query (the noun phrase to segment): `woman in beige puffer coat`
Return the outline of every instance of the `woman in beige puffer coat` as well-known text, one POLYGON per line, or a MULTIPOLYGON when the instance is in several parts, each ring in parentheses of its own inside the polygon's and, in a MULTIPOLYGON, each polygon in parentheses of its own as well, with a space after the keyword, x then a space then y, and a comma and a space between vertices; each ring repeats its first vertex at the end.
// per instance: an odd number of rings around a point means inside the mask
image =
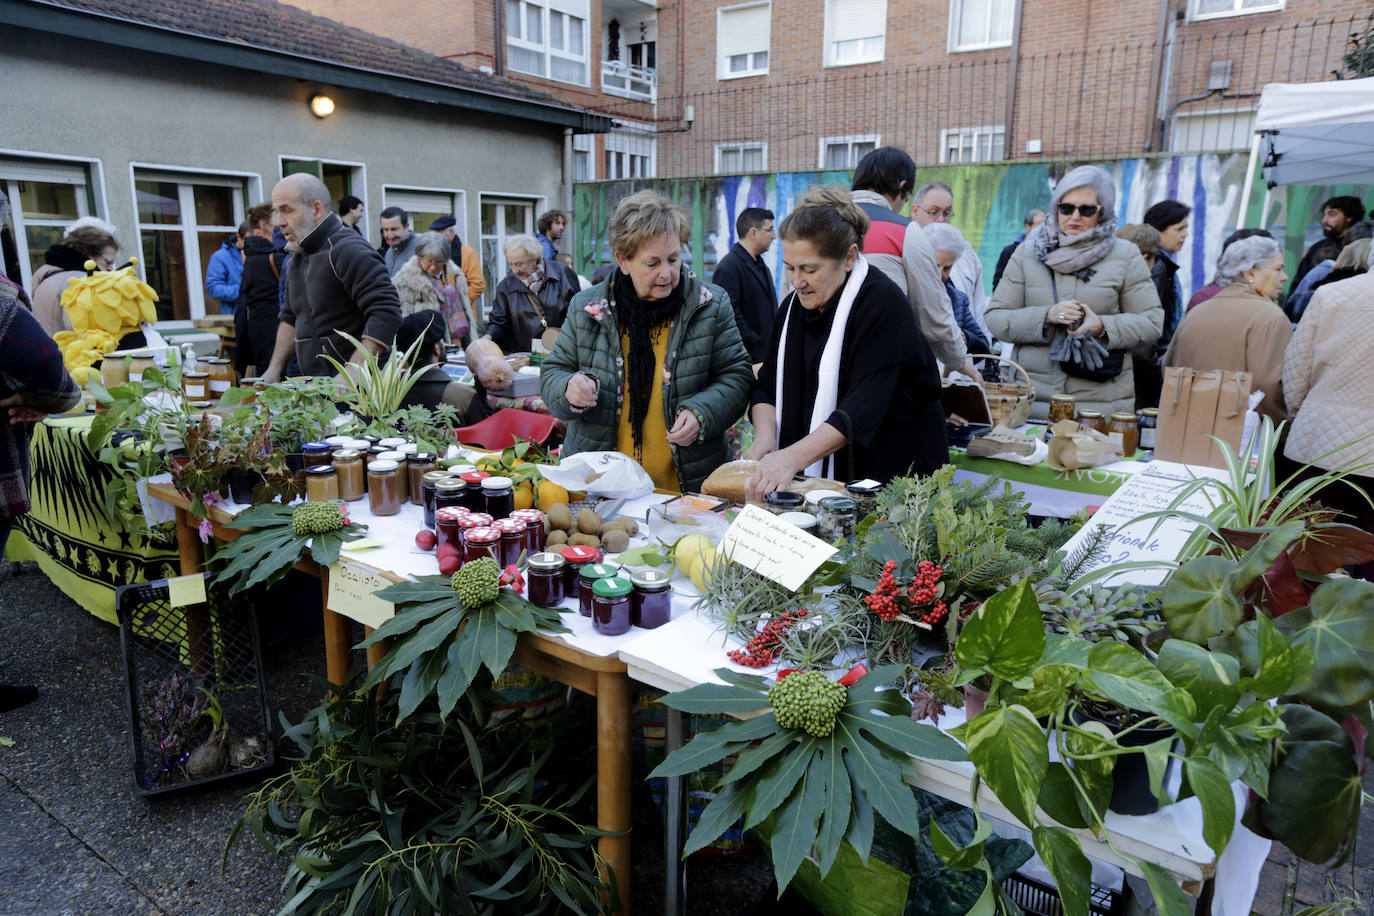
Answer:
POLYGON ((1031 417, 1045 419, 1051 394, 1063 393, 1075 396, 1077 408, 1110 412, 1134 411, 1134 384, 1129 350, 1153 344, 1162 332, 1163 312, 1148 269, 1136 245, 1116 237, 1115 192, 1109 173, 1095 166, 1082 166, 1071 171, 1057 184, 1045 222, 1030 233, 1013 255, 986 311, 986 325, 997 338, 1015 344, 1012 358, 1026 369, 1037 394, 1031 417), (1120 374, 1103 382, 1067 375, 1050 355, 1053 336, 1063 333, 1074 336, 1091 335, 1110 352, 1127 350, 1120 374))

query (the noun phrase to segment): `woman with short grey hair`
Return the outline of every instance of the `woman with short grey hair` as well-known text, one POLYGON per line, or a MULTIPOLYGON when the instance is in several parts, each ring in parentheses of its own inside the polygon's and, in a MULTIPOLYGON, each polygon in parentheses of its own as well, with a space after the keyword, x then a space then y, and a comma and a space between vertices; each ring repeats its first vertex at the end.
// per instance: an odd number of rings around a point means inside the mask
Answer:
POLYGON ((582 288, 575 272, 554 260, 543 258, 543 247, 530 234, 511 236, 504 244, 504 253, 511 272, 496 286, 486 328, 487 336, 504 352, 531 351, 533 340, 542 338, 546 332, 562 326, 568 303, 582 288))
POLYGON ((1176 331, 1163 364, 1203 370, 1217 369, 1252 373, 1252 389, 1265 393, 1258 411, 1279 423, 1287 418, 1282 381, 1285 350, 1293 334, 1290 322, 1276 302, 1287 276, 1284 270, 1284 254, 1279 242, 1269 237, 1253 236, 1236 241, 1226 248, 1218 262, 1217 281, 1223 287, 1216 295, 1188 311, 1176 331))
POLYGON ((1070 171, 1057 183, 1045 221, 1029 233, 1010 260, 984 317, 991 333, 1016 345, 1012 358, 1027 370, 1036 393, 1032 416, 1045 419, 1052 394, 1073 394, 1079 408, 1107 413, 1135 411, 1135 384, 1129 352, 1159 340, 1164 315, 1148 268, 1135 244, 1116 237, 1115 188, 1110 173, 1097 166, 1081 166, 1070 171))
POLYGON ((450 260, 451 249, 448 240, 441 233, 430 231, 417 235, 413 255, 397 272, 392 281, 397 289, 403 317, 424 310, 436 310, 445 316, 447 340, 465 346, 474 336, 475 321, 470 309, 467 280, 459 267, 450 260))
POLYGON ((948 223, 936 222, 929 224, 923 228, 923 232, 937 253, 942 252, 951 253, 957 258, 965 250, 967 243, 958 228, 948 223))
MULTIPOLYGON (((969 245, 960 230, 949 223, 933 222, 924 227, 923 231, 933 248, 937 265, 958 326, 963 333, 966 349, 971 356, 991 354, 992 344, 987 330, 981 326, 974 315, 968 295, 956 287, 951 278, 952 268, 969 245)), ((978 367, 984 371, 988 367, 978 367)))

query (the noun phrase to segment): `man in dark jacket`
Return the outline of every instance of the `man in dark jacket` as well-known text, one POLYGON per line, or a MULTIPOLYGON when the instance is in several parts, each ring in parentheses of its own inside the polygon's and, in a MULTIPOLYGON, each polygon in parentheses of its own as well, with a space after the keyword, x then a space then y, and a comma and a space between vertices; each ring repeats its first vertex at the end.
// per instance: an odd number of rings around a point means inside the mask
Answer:
POLYGON ((271 203, 263 203, 249 209, 247 221, 253 229, 244 242, 244 261, 239 306, 235 314, 236 337, 235 368, 241 374, 247 374, 250 366, 255 373, 264 370, 270 362, 278 329, 280 308, 279 281, 284 265, 284 251, 277 251, 273 241, 271 203))
POLYGON ((773 277, 761 256, 771 245, 776 236, 773 212, 762 208, 750 207, 742 210, 736 221, 737 241, 717 264, 711 281, 725 290, 729 296, 741 337, 749 354, 756 375, 767 354, 777 302, 773 277))
POLYGON ((1014 252, 1030 231, 1044 221, 1046 213, 1043 209, 1033 208, 1028 210, 1023 219, 1023 231, 1015 237, 1014 241, 1004 247, 1000 255, 994 271, 993 280, 993 288, 994 292, 1014 252))
MULTIPOLYGON (((1312 245, 1302 257, 1290 283, 1289 292, 1290 299, 1297 290, 1308 272, 1325 260, 1335 260, 1345 244, 1345 238, 1350 229, 1364 218, 1365 210, 1360 199, 1353 196, 1337 196, 1323 202, 1321 224, 1324 237, 1312 245)), ((1290 317, 1297 318, 1290 310, 1290 317)))
POLYGON ((262 376, 267 382, 279 381, 294 350, 303 373, 309 375, 332 375, 335 371, 323 357, 328 354, 341 362, 362 363, 368 350, 375 354, 389 348, 402 320, 398 296, 381 259, 362 236, 345 226, 333 211, 330 193, 322 181, 304 173, 285 177, 273 188, 272 201, 275 224, 282 229, 292 256, 286 268, 286 292, 271 363, 262 376), (348 332, 367 349, 356 349, 340 333, 348 332))

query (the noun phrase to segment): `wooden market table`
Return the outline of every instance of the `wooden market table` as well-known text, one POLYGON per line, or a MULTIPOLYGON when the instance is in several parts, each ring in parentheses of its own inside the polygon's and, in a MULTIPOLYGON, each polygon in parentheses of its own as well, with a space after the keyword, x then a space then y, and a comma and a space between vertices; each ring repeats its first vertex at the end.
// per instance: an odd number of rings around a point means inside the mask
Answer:
MULTIPOLYGON (((527 633, 521 635, 511 662, 596 697, 597 777, 597 827, 612 834, 598 839, 598 851, 615 877, 621 911, 630 913, 631 879, 631 704, 633 693, 626 666, 614 650, 590 651, 549 634, 527 633)), ((329 609, 329 569, 307 559, 297 564, 297 568, 320 579, 321 584, 327 677, 332 684, 345 684, 350 672, 350 619, 329 609)), ((183 575, 201 572, 205 561, 196 519, 189 513, 190 500, 168 483, 149 483, 149 494, 174 506, 181 571, 183 575)), ((234 514, 217 505, 209 510, 214 536, 229 542, 243 533, 227 526, 234 514)), ((406 580, 402 572, 373 566, 350 556, 346 561, 397 582, 406 580)), ((369 668, 385 654, 385 645, 368 649, 369 668)))

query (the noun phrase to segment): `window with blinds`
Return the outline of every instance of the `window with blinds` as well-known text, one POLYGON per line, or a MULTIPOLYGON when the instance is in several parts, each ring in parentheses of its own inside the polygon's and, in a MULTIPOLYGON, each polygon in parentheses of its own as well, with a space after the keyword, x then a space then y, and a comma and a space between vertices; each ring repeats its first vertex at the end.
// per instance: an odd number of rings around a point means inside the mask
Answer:
POLYGON ((767 2, 744 5, 717 9, 717 37, 718 79, 727 79, 767 74, 769 57, 771 9, 767 2))
POLYGON ((825 0, 825 66, 839 66, 881 61, 884 57, 887 5, 886 0, 825 0))
POLYGON ((586 85, 588 81, 588 34, 589 0, 506 0, 505 24, 508 64, 512 70, 577 85, 586 85))
POLYGON ((1010 46, 1012 39, 1014 8, 1014 0, 951 0, 950 51, 976 50, 1010 46))
POLYGON ((716 173, 730 175, 762 172, 766 170, 766 143, 745 143, 718 144, 715 149, 716 173))

